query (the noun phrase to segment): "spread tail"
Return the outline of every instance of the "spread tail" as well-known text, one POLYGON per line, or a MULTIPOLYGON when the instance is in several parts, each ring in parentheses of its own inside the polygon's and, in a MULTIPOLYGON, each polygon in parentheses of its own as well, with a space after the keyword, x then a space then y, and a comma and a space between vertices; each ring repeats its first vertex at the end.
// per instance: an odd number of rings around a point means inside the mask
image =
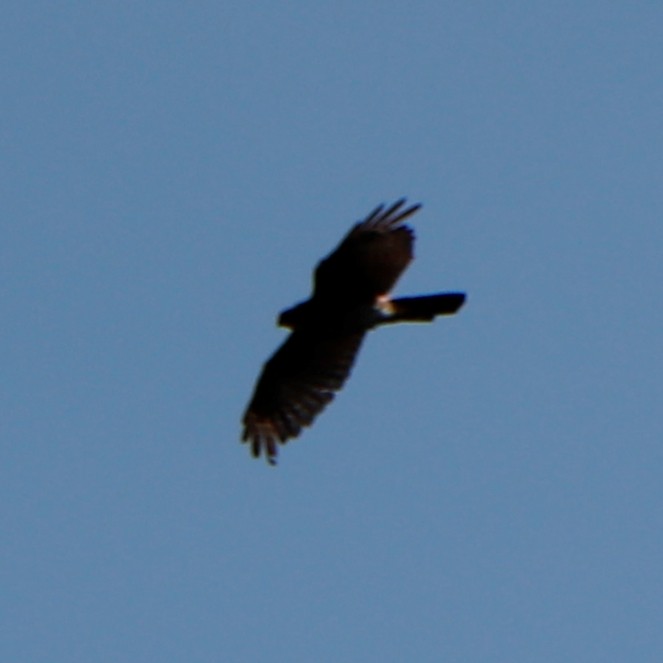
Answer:
POLYGON ((390 316, 384 320, 385 323, 396 322, 425 322, 432 321, 437 315, 451 315, 456 313, 462 306, 466 298, 465 293, 441 293, 432 295, 397 298, 389 301, 390 316))

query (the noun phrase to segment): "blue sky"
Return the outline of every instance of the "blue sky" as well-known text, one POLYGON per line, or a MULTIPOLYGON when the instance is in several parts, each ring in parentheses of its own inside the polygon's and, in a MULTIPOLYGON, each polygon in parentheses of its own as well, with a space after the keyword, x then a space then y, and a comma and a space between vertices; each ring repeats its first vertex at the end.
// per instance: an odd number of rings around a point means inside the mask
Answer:
POLYGON ((663 515, 662 314, 663 248, 663 9, 651 2, 379 2, 339 3, 9 2, 1 23, 2 343, 0 497, 0 659, 10 661, 252 661, 659 661, 663 659, 663 515), (285 335, 273 325, 277 312, 308 295, 312 268, 373 205, 405 195, 425 206, 415 218, 417 259, 398 285, 399 294, 466 289, 470 300, 458 316, 429 325, 393 327, 369 336, 350 382, 312 429, 283 449, 277 469, 253 460, 239 442, 239 421, 261 365, 285 335))

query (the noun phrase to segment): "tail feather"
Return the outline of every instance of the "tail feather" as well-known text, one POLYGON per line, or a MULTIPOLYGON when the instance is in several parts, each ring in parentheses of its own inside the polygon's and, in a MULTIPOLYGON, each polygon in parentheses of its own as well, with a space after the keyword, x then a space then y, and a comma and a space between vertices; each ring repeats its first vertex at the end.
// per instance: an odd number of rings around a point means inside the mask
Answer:
POLYGON ((466 298, 465 293, 441 293, 431 295, 397 298, 390 301, 391 316, 383 322, 425 322, 432 321, 437 315, 451 315, 456 313, 462 306, 466 298))

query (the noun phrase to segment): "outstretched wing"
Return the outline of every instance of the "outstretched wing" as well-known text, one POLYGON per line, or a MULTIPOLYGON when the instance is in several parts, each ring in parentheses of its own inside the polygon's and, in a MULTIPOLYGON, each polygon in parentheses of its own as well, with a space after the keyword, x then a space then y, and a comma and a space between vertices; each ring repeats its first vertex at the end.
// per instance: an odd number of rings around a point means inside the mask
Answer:
POLYGON ((251 444, 252 453, 256 458, 263 452, 270 464, 275 464, 277 453, 277 442, 283 443, 299 435, 303 427, 310 425, 314 419, 334 397, 334 393, 342 387, 350 372, 363 338, 363 333, 339 336, 321 336, 319 332, 294 331, 265 365, 243 419, 244 429, 242 440, 251 444))
POLYGON ((401 224, 420 208, 418 204, 403 208, 406 199, 401 199, 386 209, 381 204, 363 221, 355 225, 335 250, 316 267, 314 282, 314 297, 322 300, 341 301, 347 304, 360 303, 373 303, 376 297, 388 293, 413 257, 414 234, 412 228, 401 224))

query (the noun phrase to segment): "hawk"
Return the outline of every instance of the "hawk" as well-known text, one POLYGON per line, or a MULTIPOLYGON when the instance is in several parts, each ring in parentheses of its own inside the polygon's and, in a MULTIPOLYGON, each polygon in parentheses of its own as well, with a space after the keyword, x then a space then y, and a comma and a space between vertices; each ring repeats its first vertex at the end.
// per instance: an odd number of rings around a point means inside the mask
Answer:
POLYGON ((298 436, 328 404, 347 379, 366 333, 381 325, 403 322, 429 322, 439 315, 451 315, 459 310, 466 298, 465 293, 453 292, 391 299, 388 294, 413 257, 414 231, 403 222, 420 209, 421 203, 407 206, 404 197, 388 207, 380 205, 353 227, 333 252, 319 263, 315 269, 313 291, 309 299, 281 312, 277 324, 291 330, 290 335, 264 366, 244 416, 242 441, 249 443, 254 457, 264 454, 269 464, 276 464, 278 444, 298 436))

